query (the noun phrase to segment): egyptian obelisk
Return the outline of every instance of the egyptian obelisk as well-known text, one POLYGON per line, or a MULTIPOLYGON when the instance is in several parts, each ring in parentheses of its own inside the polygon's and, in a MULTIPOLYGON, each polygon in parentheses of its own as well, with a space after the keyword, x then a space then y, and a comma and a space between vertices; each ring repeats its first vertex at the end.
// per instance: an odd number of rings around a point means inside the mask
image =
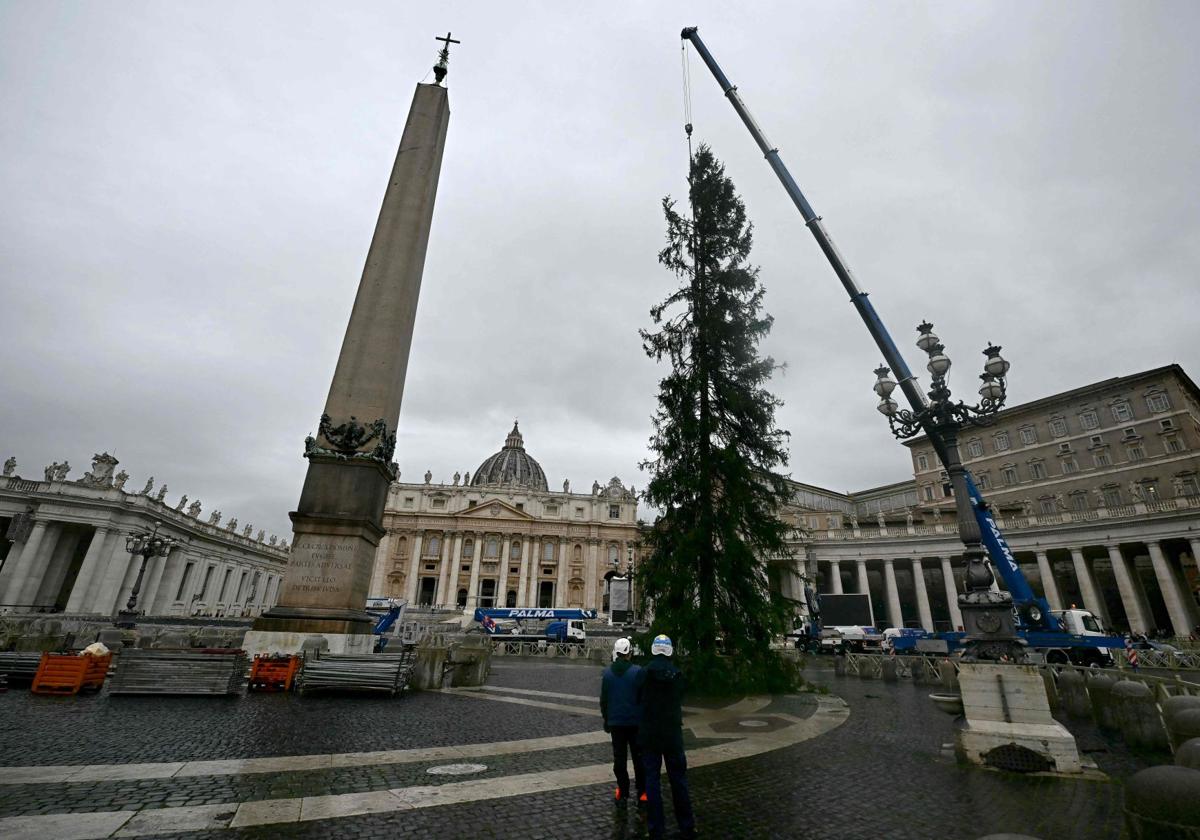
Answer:
POLYGON ((371 652, 373 619, 365 610, 375 550, 383 534, 382 518, 389 485, 396 477, 392 458, 449 116, 447 89, 443 86, 450 39, 448 34, 435 71, 437 82, 417 86, 387 187, 317 434, 306 439, 304 454, 309 463, 297 510, 291 514, 294 536, 290 558, 277 604, 256 620, 244 643, 248 652, 295 652, 313 635, 325 636, 331 652, 371 652))

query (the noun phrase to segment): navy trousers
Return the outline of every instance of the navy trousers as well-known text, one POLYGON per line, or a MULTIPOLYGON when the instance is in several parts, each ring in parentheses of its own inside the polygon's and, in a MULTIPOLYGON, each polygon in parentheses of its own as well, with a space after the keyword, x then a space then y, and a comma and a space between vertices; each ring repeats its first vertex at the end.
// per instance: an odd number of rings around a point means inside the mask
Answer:
POLYGON ((638 726, 611 726, 610 731, 614 760, 613 769, 622 800, 628 799, 630 792, 630 781, 627 767, 628 755, 631 754, 634 766, 636 790, 638 797, 645 789, 643 774, 642 758, 637 742, 638 726))
POLYGON ((662 838, 665 834, 665 818, 660 776, 662 765, 665 761, 675 815, 682 838, 694 837, 695 826, 686 774, 686 758, 683 751, 662 753, 643 747, 642 755, 648 804, 648 825, 650 838, 662 838))

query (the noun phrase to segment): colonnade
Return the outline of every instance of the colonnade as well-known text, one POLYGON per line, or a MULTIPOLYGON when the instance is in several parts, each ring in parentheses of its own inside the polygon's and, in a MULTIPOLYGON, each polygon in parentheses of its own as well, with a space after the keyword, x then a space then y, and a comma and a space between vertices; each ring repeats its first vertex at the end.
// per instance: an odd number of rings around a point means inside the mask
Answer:
MULTIPOLYGON (((126 551, 126 531, 107 523, 88 525, 40 518, 33 521, 25 538, 12 544, 0 572, 0 609, 12 612, 51 611, 79 614, 111 615, 126 606, 143 559, 126 551)), ((275 571, 264 563, 255 563, 205 551, 202 544, 178 544, 167 557, 152 557, 147 561, 136 609, 146 615, 188 615, 196 613, 231 615, 256 615, 274 603, 285 564, 278 562, 275 571)))
MULTIPOLYGON (((1185 637, 1200 623, 1200 611, 1182 571, 1182 563, 1171 559, 1162 543, 1175 540, 1144 540, 1133 542, 1054 546, 1014 552, 1018 561, 1033 559, 1043 595, 1054 610, 1076 605, 1092 611, 1108 626, 1144 634, 1160 629, 1185 637), (1135 563, 1139 557, 1147 557, 1169 626, 1157 627, 1150 597, 1135 563), (1111 567, 1117 592, 1104 589, 1096 577, 1095 560, 1106 560, 1111 567), (1058 577, 1049 553, 1069 556, 1072 578, 1058 577), (1080 603, 1066 602, 1061 583, 1078 592, 1080 603), (1118 605, 1125 615, 1114 614, 1113 604, 1118 605)), ((845 591, 842 564, 854 563, 856 592, 870 594, 869 568, 878 572, 882 582, 883 605, 872 604, 875 624, 902 628, 905 623, 897 577, 897 565, 910 567, 915 601, 908 605, 915 624, 934 631, 933 605, 926 578, 927 560, 939 564, 945 592, 932 597, 943 598, 950 625, 962 627, 955 570, 963 570, 963 560, 957 555, 860 557, 821 556, 817 548, 809 546, 807 559, 797 560, 798 574, 816 573, 820 592, 841 594, 845 591)), ((1186 539, 1193 559, 1200 556, 1200 536, 1186 539)))

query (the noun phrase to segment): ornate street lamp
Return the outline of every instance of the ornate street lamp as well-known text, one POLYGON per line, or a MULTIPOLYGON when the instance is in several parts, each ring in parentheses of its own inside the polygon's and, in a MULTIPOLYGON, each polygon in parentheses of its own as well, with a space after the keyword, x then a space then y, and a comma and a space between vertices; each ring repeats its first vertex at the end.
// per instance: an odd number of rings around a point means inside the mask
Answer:
POLYGON ((986 356, 979 391, 980 403, 971 406, 953 399, 945 378, 952 364, 930 323, 924 322, 917 327, 919 335, 915 344, 928 355, 927 369, 932 377, 932 386, 928 393, 929 403, 919 411, 902 410, 890 396, 898 384, 890 376, 890 369, 882 365, 874 371, 877 378, 873 390, 881 398, 877 410, 887 418, 895 438, 909 439, 924 431, 929 436, 945 466, 955 497, 957 523, 966 561, 965 592, 959 599, 968 640, 968 653, 976 658, 997 659, 1014 655, 1014 627, 1011 595, 990 589, 995 579, 981 544, 981 534, 968 492, 966 472, 959 453, 958 438, 963 426, 987 426, 1004 404, 1006 397, 1006 375, 1011 365, 1000 355, 1001 347, 991 344, 982 352, 986 356))
POLYGON ((180 541, 173 538, 159 535, 158 530, 161 525, 161 521, 156 521, 153 530, 134 533, 127 536, 126 549, 133 557, 141 556, 141 562, 138 573, 125 608, 117 613, 116 627, 131 628, 136 625, 137 612, 136 607, 147 564, 152 557, 166 557, 180 541))

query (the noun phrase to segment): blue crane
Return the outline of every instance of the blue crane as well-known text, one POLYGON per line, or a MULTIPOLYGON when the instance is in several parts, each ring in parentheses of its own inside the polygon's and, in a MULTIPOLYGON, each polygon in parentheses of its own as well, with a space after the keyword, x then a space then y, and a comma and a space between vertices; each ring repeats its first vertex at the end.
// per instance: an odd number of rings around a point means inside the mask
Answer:
MULTIPOLYGON (((858 285, 849 267, 829 235, 821 217, 817 215, 780 157, 778 148, 771 144, 749 111, 736 88, 723 72, 699 36, 696 26, 682 29, 681 38, 691 42, 759 147, 826 257, 891 370, 895 373, 900 388, 915 414, 926 408, 926 400, 912 373, 865 292, 858 285)), ((968 471, 964 469, 971 506, 981 531, 981 539, 993 566, 1004 581, 1017 611, 1018 627, 1022 629, 1058 633, 1064 629, 1045 599, 1035 594, 1020 569, 987 504, 968 471)), ((943 464, 949 463, 942 438, 926 426, 927 436, 943 464)))

